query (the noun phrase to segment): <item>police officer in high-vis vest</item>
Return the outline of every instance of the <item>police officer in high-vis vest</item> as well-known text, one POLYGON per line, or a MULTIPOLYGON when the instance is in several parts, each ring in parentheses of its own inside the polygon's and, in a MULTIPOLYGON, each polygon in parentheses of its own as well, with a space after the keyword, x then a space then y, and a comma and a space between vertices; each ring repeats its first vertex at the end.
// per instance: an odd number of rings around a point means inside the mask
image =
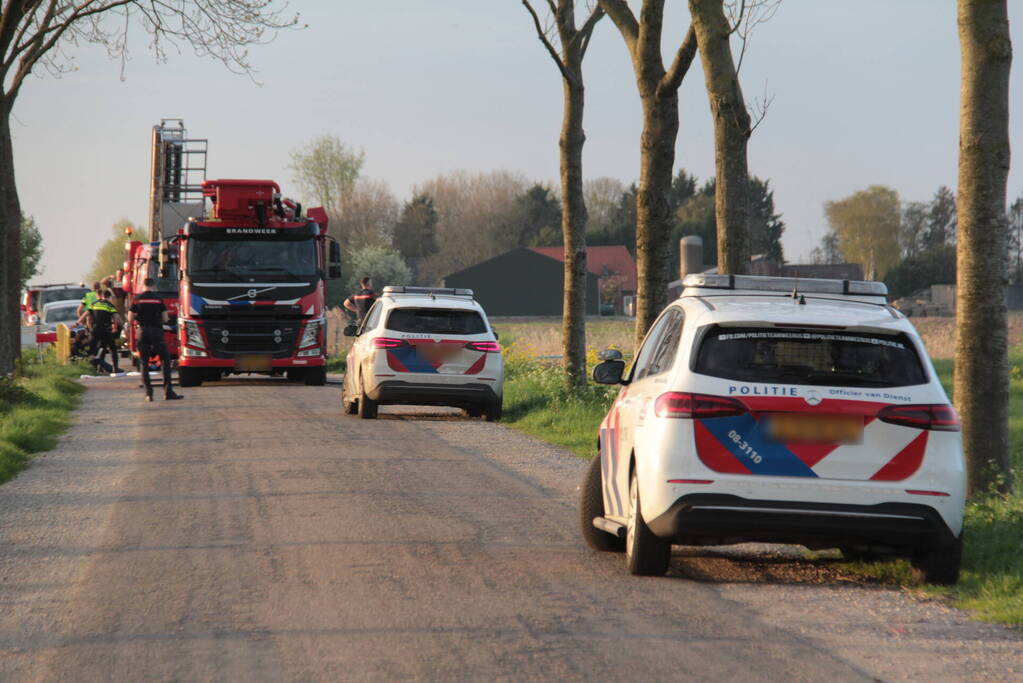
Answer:
POLYGON ((154 397, 149 375, 149 359, 155 355, 160 358, 163 375, 165 399, 170 401, 184 398, 173 391, 171 381, 171 363, 168 350, 163 338, 163 326, 167 321, 169 316, 162 298, 151 290, 155 281, 148 277, 144 282, 145 291, 135 297, 129 311, 129 320, 137 325, 136 336, 139 355, 139 363, 145 389, 145 400, 151 402, 154 397))
POLYGON ((98 298, 90 306, 88 310, 79 319, 80 324, 87 319, 91 320, 91 327, 90 362, 97 370, 116 373, 120 372, 118 365, 119 360, 114 336, 120 331, 122 320, 117 310, 108 299, 109 293, 101 288, 97 293, 98 298), (112 368, 105 360, 105 356, 108 351, 111 355, 112 368))
POLYGON ((360 322, 363 320, 376 299, 376 294, 372 289, 372 283, 370 277, 364 277, 359 281, 362 289, 352 295, 343 302, 344 308, 355 314, 357 321, 360 322))

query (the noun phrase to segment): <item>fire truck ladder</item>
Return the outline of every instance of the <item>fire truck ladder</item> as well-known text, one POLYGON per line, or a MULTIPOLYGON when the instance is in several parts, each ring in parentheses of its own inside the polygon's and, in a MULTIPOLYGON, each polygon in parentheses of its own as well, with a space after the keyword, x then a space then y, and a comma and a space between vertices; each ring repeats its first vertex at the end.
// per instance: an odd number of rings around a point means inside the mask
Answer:
POLYGON ((201 184, 206 178, 206 168, 208 145, 208 139, 189 138, 182 119, 161 119, 160 124, 153 127, 152 138, 150 214, 150 241, 157 241, 172 236, 190 217, 203 218, 206 214, 201 184))

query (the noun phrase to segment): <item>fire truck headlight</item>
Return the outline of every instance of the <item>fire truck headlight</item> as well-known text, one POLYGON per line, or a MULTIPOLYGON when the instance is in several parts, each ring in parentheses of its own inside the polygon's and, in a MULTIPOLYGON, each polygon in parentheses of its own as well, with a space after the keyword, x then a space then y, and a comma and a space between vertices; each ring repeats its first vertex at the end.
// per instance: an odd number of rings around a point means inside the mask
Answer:
POLYGON ((319 332, 323 321, 318 319, 307 322, 304 333, 299 344, 299 348, 306 347, 318 343, 319 332))
POLYGON ((183 355, 187 357, 205 357, 208 355, 205 351, 193 349, 186 347, 185 346, 183 355))
POLYGON ((319 346, 301 351, 296 355, 299 357, 315 357, 320 355, 322 353, 319 346))
POLYGON ((178 319, 183 326, 186 336, 186 344, 198 348, 204 348, 204 343, 198 325, 195 321, 178 319))

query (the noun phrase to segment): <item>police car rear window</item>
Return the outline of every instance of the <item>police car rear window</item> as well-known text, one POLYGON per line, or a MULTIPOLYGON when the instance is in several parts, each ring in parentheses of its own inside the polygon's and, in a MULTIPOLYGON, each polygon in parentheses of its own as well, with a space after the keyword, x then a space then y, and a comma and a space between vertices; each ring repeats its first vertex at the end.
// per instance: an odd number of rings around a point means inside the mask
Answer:
POLYGON ((487 331, 485 323, 477 311, 467 310, 431 308, 398 308, 391 311, 387 321, 386 328, 393 331, 426 334, 455 334, 468 335, 484 333, 487 331))
POLYGON ((824 330, 803 330, 797 329, 714 327, 702 337, 693 370, 698 373, 738 381, 857 387, 891 387, 923 384, 927 381, 923 366, 910 340, 904 335, 883 335, 824 330))

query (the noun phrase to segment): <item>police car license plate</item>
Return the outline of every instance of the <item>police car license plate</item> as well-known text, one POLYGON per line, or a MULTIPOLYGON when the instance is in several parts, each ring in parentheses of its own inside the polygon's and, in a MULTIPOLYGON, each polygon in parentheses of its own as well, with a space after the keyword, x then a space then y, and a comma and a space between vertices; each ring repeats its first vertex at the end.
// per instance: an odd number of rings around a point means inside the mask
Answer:
POLYGON ((766 433, 774 440, 781 443, 807 443, 852 444, 861 443, 863 435, 863 421, 861 416, 815 415, 792 413, 766 416, 766 433))
POLYGON ((428 363, 443 363, 450 360, 456 356, 462 348, 460 345, 439 343, 416 344, 416 352, 418 357, 422 360, 428 363))
POLYGON ((244 372, 250 372, 267 371, 272 368, 272 357, 268 354, 252 354, 250 355, 242 355, 237 357, 235 366, 236 370, 244 372))

